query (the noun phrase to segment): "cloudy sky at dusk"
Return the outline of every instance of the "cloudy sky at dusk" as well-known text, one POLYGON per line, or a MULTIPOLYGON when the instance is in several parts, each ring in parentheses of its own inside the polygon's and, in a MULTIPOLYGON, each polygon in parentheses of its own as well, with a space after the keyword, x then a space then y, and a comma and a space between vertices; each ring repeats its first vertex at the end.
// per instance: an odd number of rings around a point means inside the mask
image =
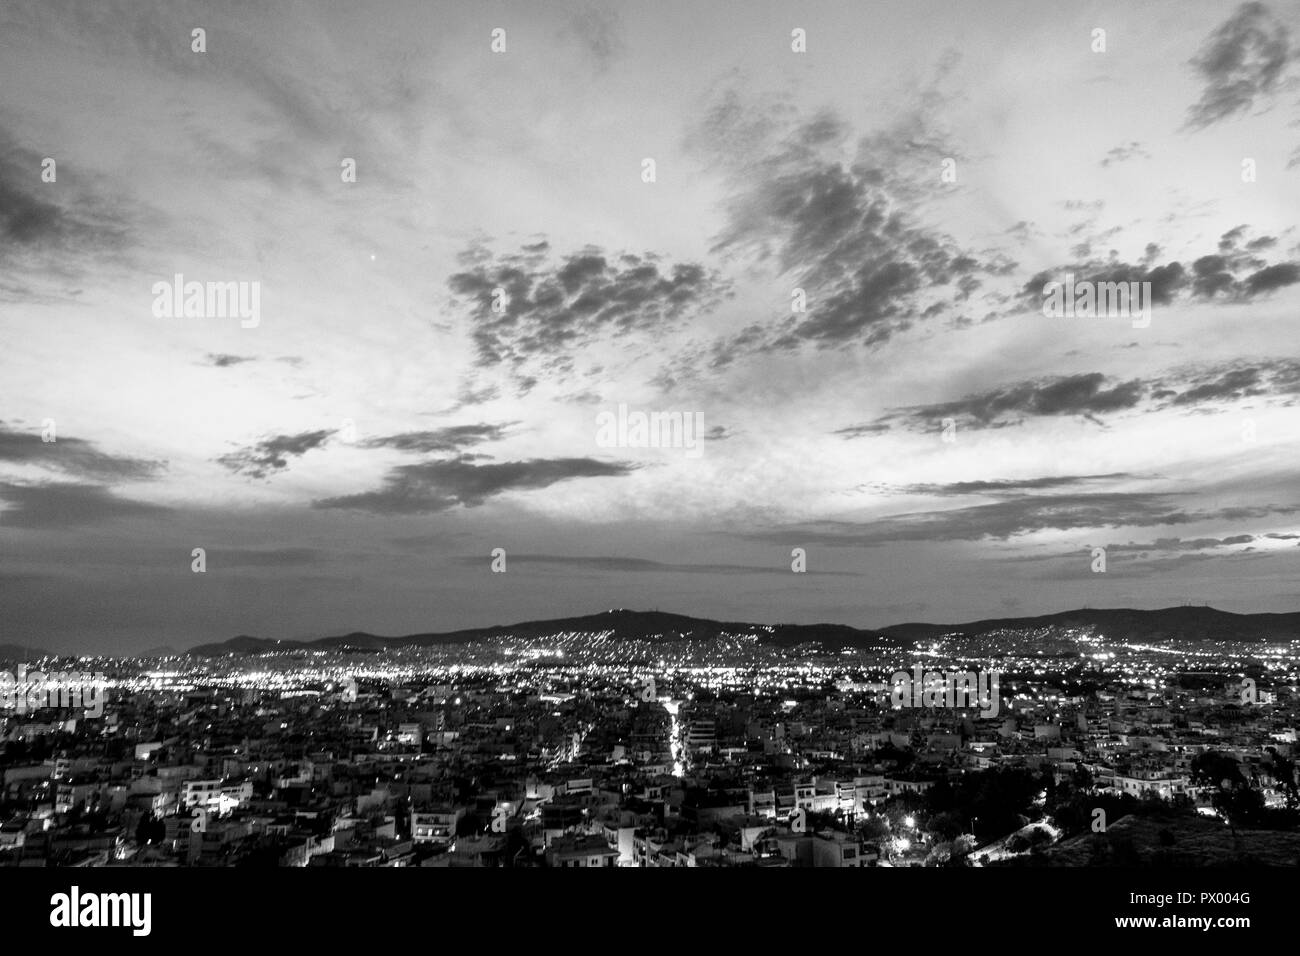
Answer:
POLYGON ((181 647, 243 633, 282 638, 442 630, 629 607, 765 622, 955 621, 1092 606, 1159 607, 1194 599, 1239 612, 1300 608, 1300 231, 1300 85, 1299 4, 1185 3, 766 3, 390 2, 385 15, 348 3, 4 2, 0 23, 0 641, 69 650, 181 647), (1043 317, 1042 286, 1065 275, 1152 283, 1153 319, 1043 317), (181 273, 187 280, 260 283, 260 320, 155 316, 153 285, 181 273), (706 435, 699 453, 602 445, 596 415, 618 408, 700 414, 706 435), (793 547, 807 549, 808 574, 791 573, 793 547), (506 549, 508 573, 490 572, 492 549, 506 549), (1107 548, 1107 573, 1091 571, 1094 547, 1107 548), (806 30, 807 52, 791 51, 792 29, 806 30), (206 53, 191 50, 193 28, 206 30, 206 53))

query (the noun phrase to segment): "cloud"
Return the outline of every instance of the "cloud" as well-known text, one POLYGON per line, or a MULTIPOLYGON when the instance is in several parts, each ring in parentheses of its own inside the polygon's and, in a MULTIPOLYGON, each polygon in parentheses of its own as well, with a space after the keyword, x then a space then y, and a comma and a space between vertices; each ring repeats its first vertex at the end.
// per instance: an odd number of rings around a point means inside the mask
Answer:
POLYGON ((1260 361, 1240 360, 1214 364, 1184 365, 1149 379, 1117 380, 1098 371, 1017 382, 949 401, 893 409, 874 421, 841 428, 834 433, 849 438, 865 437, 899 427, 914 431, 935 430, 948 418, 969 429, 1003 428, 1019 424, 1026 418, 1077 416, 1100 424, 1106 417, 1125 411, 1151 412, 1173 407, 1190 407, 1255 398, 1276 399, 1288 405, 1300 392, 1300 360, 1276 359, 1260 361))
POLYGON ((544 244, 536 244, 519 253, 496 256, 481 247, 467 249, 462 258, 470 268, 449 277, 451 292, 470 301, 477 365, 487 367, 504 364, 513 375, 520 395, 528 391, 543 371, 550 381, 559 380, 574 370, 576 357, 586 347, 603 338, 641 334, 654 336, 713 307, 731 292, 727 284, 714 273, 695 263, 661 264, 659 255, 610 254, 592 245, 551 262, 544 244))
POLYGON ((137 517, 164 514, 168 509, 153 505, 116 497, 106 486, 74 483, 19 484, 0 481, 0 498, 9 506, 0 512, 0 527, 35 528, 65 528, 97 523, 123 517, 137 517))
POLYGON ((0 463, 37 466, 54 469, 78 478, 111 483, 122 481, 151 479, 167 467, 165 462, 113 455, 99 451, 94 443, 82 439, 58 436, 56 423, 55 442, 44 442, 40 430, 17 431, 0 423, 0 463))
POLYGON ((886 433, 891 430, 891 425, 881 422, 874 422, 850 426, 836 430, 833 434, 840 435, 847 439, 851 439, 886 433))
POLYGON ((1179 551, 1196 551, 1248 544, 1254 540, 1254 535, 1243 534, 1220 538, 1200 538, 1196 539, 1162 538, 1149 543, 1108 544, 1104 546, 1108 555, 1115 553, 1160 551, 1164 552, 1179 551))
POLYGON ((254 478, 264 478, 272 472, 287 469, 289 457, 299 457, 311 450, 321 447, 334 434, 335 430, 319 430, 291 435, 281 435, 266 439, 248 447, 221 457, 216 460, 233 472, 246 474, 254 478))
MULTIPOLYGON (((1160 538, 1148 543, 1133 542, 1105 545, 1107 562, 1111 571, 1119 570, 1125 578, 1142 577, 1165 573, 1188 565, 1207 561, 1239 558, 1255 550, 1248 546, 1256 538, 1249 533, 1219 538, 1180 539, 1176 537, 1160 538)), ((1086 545, 1078 554, 1091 555, 1093 545, 1086 545)), ((1063 561, 1079 561, 1078 556, 1060 556, 1063 561)), ((1043 560, 1042 556, 1017 560, 1043 560)))
MULTIPOLYGON (((772 574, 790 575, 789 563, 783 562, 774 566, 764 566, 721 564, 675 564, 643 559, 618 556, 568 556, 537 554, 512 554, 508 557, 512 565, 523 564, 541 564, 581 568, 597 571, 665 573, 772 574)), ((808 570, 807 574, 816 575, 861 577, 858 572, 808 570)), ((483 564, 483 556, 465 556, 458 559, 460 563, 470 567, 483 564)))
POLYGON ((1240 361, 1210 366, 1193 366, 1182 368, 1175 373, 1181 381, 1171 381, 1167 378, 1153 382, 1153 396, 1172 406, 1188 406, 1261 397, 1286 397, 1300 395, 1300 360, 1278 359, 1261 362, 1240 361))
POLYGON ((745 538, 791 544, 808 544, 849 547, 870 547, 899 542, 1004 540, 1044 530, 1071 530, 1129 526, 1144 527, 1176 525, 1208 520, 1231 521, 1300 512, 1300 506, 1263 506, 1190 512, 1179 505, 1177 495, 1158 493, 1116 493, 1044 495, 1023 495, 996 502, 953 509, 910 512, 866 522, 822 521, 741 536, 745 538))
POLYGON ((973 428, 998 427, 1013 423, 1018 416, 1095 416, 1136 407, 1145 393, 1141 380, 1113 381, 1099 371, 1023 382, 967 396, 957 400, 896 410, 882 417, 876 424, 896 421, 903 426, 915 429, 931 429, 949 417, 973 428))
POLYGON ((55 166, 58 178, 52 184, 42 181, 43 155, 19 146, 7 131, 0 127, 0 262, 12 269, 52 269, 67 275, 79 275, 91 254, 114 254, 131 238, 129 222, 112 201, 75 179, 68 168, 55 166))
POLYGON ((491 384, 476 388, 472 377, 468 377, 459 386, 456 402, 449 408, 445 410, 447 414, 453 413, 464 408, 488 403, 497 400, 501 395, 499 386, 491 384))
POLYGON ((202 112, 194 114, 186 135, 202 148, 202 158, 228 176, 255 175, 273 182, 277 188, 322 191, 319 178, 290 175, 289 166, 311 163, 323 148, 337 149, 340 144, 365 143, 370 181, 394 184, 403 164, 390 160, 410 153, 419 134, 415 117, 426 97, 436 96, 435 84, 413 78, 431 45, 410 30, 362 70, 347 68, 359 36, 346 17, 327 16, 321 11, 175 0, 171 2, 106 3, 81 6, 71 15, 62 4, 6 4, 23 7, 5 27, 35 48, 93 47, 102 59, 135 64, 140 77, 175 86, 187 97, 196 84, 221 83, 223 110, 219 123, 205 123, 202 112), (209 51, 200 58, 190 51, 190 30, 203 25, 209 34, 209 51), (318 56, 324 47, 338 48, 337 69, 322 69, 318 56), (247 135, 228 135, 233 124, 246 123, 247 135))
POLYGON ((1207 38, 1191 64, 1205 84, 1199 101, 1190 108, 1186 128, 1200 129, 1248 111, 1279 87, 1290 57, 1288 29, 1262 2, 1244 3, 1207 38))
POLYGON ((725 364, 742 350, 795 350, 802 346, 877 345, 918 323, 960 308, 982 285, 981 275, 1005 268, 1003 263, 986 263, 958 246, 950 237, 921 223, 917 211, 932 190, 942 160, 952 158, 957 150, 930 126, 923 110, 908 113, 895 125, 859 139, 849 151, 849 129, 837 115, 827 112, 793 123, 744 103, 733 93, 715 104, 688 142, 723 171, 732 191, 724 207, 728 219, 713 249, 768 265, 807 293, 808 310, 774 324, 754 328, 718 347, 714 365, 725 364), (901 170, 933 170, 933 176, 923 184, 901 170))
POLYGON ((239 356, 227 354, 220 354, 208 353, 205 359, 206 363, 214 367, 223 368, 254 361, 256 360, 251 357, 239 356))
POLYGON ((1268 266, 1252 274, 1246 278, 1246 292, 1249 298, 1261 293, 1265 293, 1300 282, 1300 263, 1288 262, 1268 266))
POLYGON ((1111 283, 1150 282, 1151 304, 1166 306, 1184 296, 1194 301, 1234 304, 1248 302, 1300 281, 1300 262, 1269 263, 1257 253, 1276 244, 1272 237, 1261 237, 1241 245, 1249 227, 1241 225, 1223 234, 1215 251, 1193 260, 1190 271, 1181 262, 1173 261, 1159 267, 1152 264, 1160 249, 1153 243, 1147 244, 1147 254, 1141 263, 1127 263, 1114 259, 1085 259, 1091 250, 1091 243, 1082 243, 1073 251, 1083 260, 1037 273, 1020 290, 1021 305, 1041 309, 1044 299, 1044 287, 1049 283, 1063 281, 1066 274, 1074 274, 1076 282, 1111 283))
POLYGON ((637 469, 633 464, 603 462, 588 458, 564 458, 480 464, 462 459, 429 462, 399 466, 391 470, 380 489, 359 494, 319 500, 313 503, 316 508, 346 509, 393 515, 434 513, 450 509, 457 505, 476 508, 488 499, 511 491, 540 489, 568 479, 588 477, 623 477, 637 469))
POLYGON ((1127 473, 1108 473, 1110 474, 1075 476, 1047 476, 1023 479, 976 480, 942 484, 925 483, 902 486, 901 491, 907 494, 928 495, 940 497, 974 495, 1012 495, 1019 492, 1078 486, 1090 483, 1126 479, 1134 477, 1127 473))
POLYGON ((1141 143, 1132 141, 1127 144, 1112 148, 1100 162, 1101 167, 1108 167, 1135 158, 1151 158, 1151 154, 1144 149, 1141 143))
POLYGON ((390 448, 398 450, 424 453, 453 452, 488 441, 497 441, 505 437, 505 430, 516 423, 509 423, 502 425, 483 424, 451 426, 438 429, 404 433, 368 439, 362 443, 366 448, 390 448))

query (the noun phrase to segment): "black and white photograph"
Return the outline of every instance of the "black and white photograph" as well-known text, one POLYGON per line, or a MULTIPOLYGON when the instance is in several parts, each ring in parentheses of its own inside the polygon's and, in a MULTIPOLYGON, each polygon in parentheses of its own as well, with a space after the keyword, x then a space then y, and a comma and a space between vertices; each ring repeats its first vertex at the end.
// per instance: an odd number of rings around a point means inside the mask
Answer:
POLYGON ((762 897, 819 895, 848 921, 862 901, 920 919, 941 895, 961 922, 1019 899, 1048 933, 1237 945, 1296 924, 1260 887, 1296 890, 1300 842, 1300 11, 1298 0, 1098 2, 904 0, 2 0, 0 15, 0 883, 25 931, 58 940, 193 938, 196 899, 286 894, 254 935, 280 945, 344 898, 355 915, 522 894, 544 911, 603 899, 671 921, 687 887, 708 923, 763 918, 762 897), (715 873, 565 877, 553 869, 701 869, 715 873), (840 878, 757 870, 872 869, 840 878))

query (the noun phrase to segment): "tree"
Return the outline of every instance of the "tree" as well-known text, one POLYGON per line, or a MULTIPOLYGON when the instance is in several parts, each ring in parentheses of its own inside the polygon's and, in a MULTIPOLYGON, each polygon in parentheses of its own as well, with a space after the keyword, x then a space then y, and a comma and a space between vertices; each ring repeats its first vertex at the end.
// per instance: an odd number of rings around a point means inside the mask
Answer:
POLYGON ((865 842, 879 842, 889 838, 891 831, 885 817, 872 815, 863 819, 858 826, 858 831, 865 842))

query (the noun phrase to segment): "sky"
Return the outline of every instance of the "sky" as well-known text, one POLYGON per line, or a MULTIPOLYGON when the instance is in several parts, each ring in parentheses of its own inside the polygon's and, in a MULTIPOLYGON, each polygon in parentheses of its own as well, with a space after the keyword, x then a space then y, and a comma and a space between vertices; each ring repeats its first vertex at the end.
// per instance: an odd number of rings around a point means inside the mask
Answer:
POLYGON ((1300 54, 1295 3, 774 3, 100 2, 5 1, 0 22, 0 642, 77 652, 182 647, 244 634, 281 638, 439 631, 632 607, 754 622, 955 622, 1095 606, 1162 607, 1192 601, 1246 613, 1300 608, 1300 347, 1300 54), (1078 280, 1149 282, 1152 319, 1044 315, 1044 285, 1078 280), (597 423, 618 410, 683 414, 703 425, 693 448, 605 441, 597 423), (182 280, 256 288, 258 313, 167 314, 156 288, 182 280))

